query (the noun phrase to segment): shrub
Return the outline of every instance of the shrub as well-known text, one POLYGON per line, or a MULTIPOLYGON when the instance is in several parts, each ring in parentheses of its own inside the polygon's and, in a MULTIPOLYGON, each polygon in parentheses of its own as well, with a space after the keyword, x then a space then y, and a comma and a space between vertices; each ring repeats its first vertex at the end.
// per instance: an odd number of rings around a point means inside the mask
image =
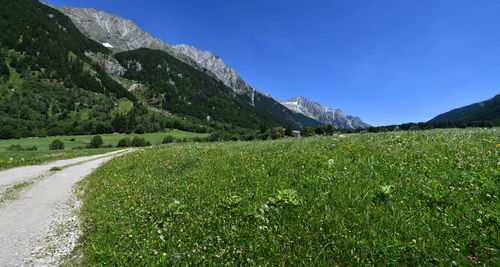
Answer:
POLYGON ((137 127, 135 130, 136 133, 139 134, 144 134, 146 131, 144 127, 145 126, 140 125, 142 126, 137 127))
POLYGON ((127 138, 124 138, 120 140, 119 141, 117 145, 117 147, 130 147, 132 144, 132 142, 130 138, 126 137, 127 138))
POLYGON ((61 140, 57 139, 56 139, 49 145, 49 149, 52 150, 60 150, 64 149, 64 144, 61 140))
POLYGON ((7 150, 10 151, 22 151, 25 149, 20 145, 16 145, 12 144, 14 145, 9 146, 7 150))
POLYGON ((136 147, 140 147, 152 145, 151 144, 150 142, 145 140, 144 138, 141 138, 137 136, 133 138, 132 142, 132 146, 136 147))
POLYGON ((33 146, 31 147, 25 148, 26 151, 35 151, 39 149, 35 146, 33 146))
POLYGON ((87 148, 99 148, 101 147, 103 142, 101 137, 98 135, 94 136, 91 140, 91 141, 87 146, 87 148))
POLYGON ((293 131, 293 126, 289 124, 286 128, 284 134, 291 137, 294 137, 295 135, 293 131))
POLYGON ((167 136, 163 139, 162 144, 165 144, 174 142, 175 138, 173 136, 169 135, 167 136))
POLYGON ((107 144, 109 145, 102 145, 101 148, 113 148, 113 145, 111 144, 107 144))
POLYGON ((307 137, 315 135, 315 132, 313 128, 309 126, 306 126, 301 129, 300 133, 302 137, 307 137))

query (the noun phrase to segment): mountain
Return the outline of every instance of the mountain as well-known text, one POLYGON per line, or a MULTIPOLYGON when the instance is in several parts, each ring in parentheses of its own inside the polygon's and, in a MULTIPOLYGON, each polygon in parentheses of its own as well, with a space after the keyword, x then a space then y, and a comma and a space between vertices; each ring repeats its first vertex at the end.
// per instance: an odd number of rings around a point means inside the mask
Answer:
POLYGON ((284 101, 277 99, 277 101, 291 110, 295 112, 303 115, 318 121, 325 124, 332 124, 335 128, 342 129, 350 129, 367 128, 371 126, 367 124, 357 117, 346 115, 339 109, 333 110, 327 107, 323 106, 316 102, 313 102, 303 97, 298 96, 284 101))
POLYGON ((140 107, 134 94, 128 91, 84 54, 88 52, 110 55, 110 50, 83 35, 64 14, 35 0, 20 0, 16 1, 0 0, 0 23, 2 30, 0 37, 0 138, 11 138, 35 136, 113 132, 112 121, 117 112, 115 106, 126 103, 128 108, 123 111, 137 109, 136 118, 149 124, 151 116, 140 107))
POLYGON ((116 53, 82 34, 66 15, 36 0, 0 0, 0 23, 2 30, 0 37, 0 138, 14 138, 36 136, 86 134, 98 134, 118 132, 156 132, 170 127, 189 131, 204 132, 209 130, 241 135, 265 125, 274 126, 285 125, 291 121, 283 117, 278 117, 249 104, 245 98, 237 94, 204 69, 195 68, 159 50, 140 49, 116 53), (176 111, 174 115, 164 110, 176 111))
MULTIPOLYGON (((141 29, 132 21, 109 13, 91 8, 74 8, 65 6, 58 9, 63 13, 69 17, 80 31, 89 38, 98 42, 110 49, 118 51, 123 51, 134 50, 140 48, 147 48, 166 51, 171 54, 180 55, 172 47, 161 40, 153 37, 141 29)), ((188 56, 181 59, 188 61, 188 56)), ((186 63, 195 63, 191 61, 186 63)))
POLYGON ((154 38, 148 33, 144 31, 132 21, 109 13, 91 8, 79 8, 63 6, 59 10, 68 16, 80 30, 83 33, 90 38, 97 41, 110 48, 115 48, 122 51, 134 50, 140 48, 146 48, 165 51, 178 59, 195 67, 203 67, 211 72, 228 87, 232 88, 235 92, 249 96, 253 103, 255 89, 244 82, 233 69, 228 66, 218 57, 207 51, 201 51, 194 47, 183 44, 173 46, 165 43, 160 39, 154 38))
POLYGON ((454 109, 445 113, 439 115, 428 121, 428 122, 433 123, 453 121, 460 122, 465 122, 490 121, 498 121, 497 124, 500 122, 500 94, 488 100, 476 103, 466 106, 454 109))
POLYGON ((255 94, 258 93, 262 94, 252 87, 243 81, 241 77, 230 67, 225 64, 222 59, 208 51, 202 51, 192 46, 183 44, 173 46, 174 49, 179 52, 186 55, 194 60, 198 64, 204 68, 210 71, 220 80, 227 86, 233 89, 236 93, 245 95, 249 97, 252 104, 255 104, 255 94))
POLYGON ((202 51, 192 46, 183 44, 175 45, 170 45, 157 38, 154 38, 130 20, 92 8, 77 8, 64 6, 58 9, 68 16, 78 28, 83 33, 90 38, 105 45, 115 51, 127 51, 139 48, 146 48, 164 51, 183 62, 199 70, 205 69, 225 85, 241 96, 249 103, 258 109, 272 114, 276 117, 280 117, 282 121, 288 121, 300 128, 306 125, 315 126, 321 124, 313 119, 298 115, 249 85, 230 67, 225 64, 222 59, 208 51, 202 51))
POLYGON ((139 98, 144 99, 149 106, 169 111, 174 114, 180 114, 204 120, 214 120, 220 122, 232 124, 247 128, 256 128, 263 124, 276 125, 286 125, 287 120, 251 105, 242 97, 214 77, 194 68, 163 51, 144 48, 121 52, 113 55, 125 70, 123 77, 129 80, 139 82, 147 87, 135 91, 139 98))

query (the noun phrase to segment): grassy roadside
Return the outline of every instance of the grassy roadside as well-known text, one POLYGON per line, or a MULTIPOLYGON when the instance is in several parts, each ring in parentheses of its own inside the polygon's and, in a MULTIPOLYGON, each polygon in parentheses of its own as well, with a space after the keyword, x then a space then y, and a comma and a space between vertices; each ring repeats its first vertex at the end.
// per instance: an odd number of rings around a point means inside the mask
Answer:
MULTIPOLYGON (((83 147, 92 140, 93 135, 84 135, 82 136, 64 136, 40 138, 30 138, 18 139, 0 140, 0 170, 21 166, 42 164, 50 161, 102 154, 120 149, 118 148, 82 149, 73 149, 79 147, 83 147), (65 146, 65 150, 49 150, 49 144, 56 139, 61 140, 65 146), (38 150, 34 151, 8 151, 8 147, 12 145, 20 145, 25 148, 36 146, 38 150)), ((203 134, 187 132, 179 130, 174 130, 170 132, 166 132, 142 134, 110 134, 100 135, 103 140, 103 145, 109 145, 116 146, 120 139, 127 137, 133 139, 136 135, 145 139, 153 144, 159 144, 166 136, 170 135, 177 139, 192 138, 198 137, 202 138, 208 136, 208 134, 203 134)))
POLYGON ((52 151, 48 150, 44 151, 12 151, 0 152, 0 170, 23 166, 36 165, 41 164, 52 161, 87 156, 102 154, 121 149, 119 148, 101 148, 97 149, 89 149, 67 150, 60 150, 52 151))
MULTIPOLYGON (((30 138, 16 139, 0 140, 0 151, 7 151, 8 147, 12 145, 21 145, 26 148, 34 146, 43 151, 48 150, 49 145, 53 140, 58 139, 62 141, 67 149, 84 146, 91 140, 94 135, 81 135, 79 136, 62 136, 39 138, 30 138)), ((160 144, 163 139, 168 135, 170 135, 177 139, 201 137, 202 138, 208 136, 208 134, 202 134, 189 132, 178 130, 174 130, 170 132, 164 132, 140 134, 102 134, 103 145, 109 145, 116 146, 120 139, 127 137, 132 139, 136 136, 138 136, 145 139, 153 144, 160 144)))
POLYGON ((85 219, 83 243, 84 265, 174 265, 199 264, 222 265, 299 265, 322 266, 361 264, 375 265, 484 264, 498 264, 500 214, 498 160, 500 148, 497 129, 468 129, 366 134, 257 142, 235 142, 200 144, 192 143, 153 147, 144 151, 138 151, 113 160, 99 169, 84 181, 86 189, 82 213, 85 219))

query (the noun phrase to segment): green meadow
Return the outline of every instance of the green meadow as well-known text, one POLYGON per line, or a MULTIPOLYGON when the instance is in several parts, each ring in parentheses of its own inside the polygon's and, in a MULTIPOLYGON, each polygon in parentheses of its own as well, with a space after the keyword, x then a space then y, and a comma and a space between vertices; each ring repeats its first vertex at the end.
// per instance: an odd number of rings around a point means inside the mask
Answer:
POLYGON ((84 265, 140 266, 193 265, 236 266, 284 266, 387 265, 392 266, 463 265, 499 265, 500 189, 499 162, 499 128, 488 129, 440 130, 340 135, 305 138, 291 138, 268 141, 207 143, 184 143, 155 146, 114 159, 100 168, 81 183, 85 189, 82 211, 84 232, 81 242, 84 265))
POLYGON ((203 138, 208 136, 208 134, 195 133, 178 130, 164 132, 140 134, 102 134, 103 146, 111 146, 111 148, 85 149, 85 147, 90 141, 94 135, 62 136, 39 138, 30 138, 16 139, 0 140, 0 170, 19 166, 39 164, 50 161, 105 153, 110 151, 117 150, 116 146, 120 139, 127 137, 131 139, 137 136, 145 139, 153 144, 160 144, 165 137, 169 135, 177 139, 189 139, 198 137, 203 138), (65 149, 61 150, 49 150, 49 145, 56 139, 62 140, 65 149), (8 148, 12 145, 21 145, 25 150, 34 146, 38 149, 34 151, 23 150, 25 151, 9 151, 8 148))

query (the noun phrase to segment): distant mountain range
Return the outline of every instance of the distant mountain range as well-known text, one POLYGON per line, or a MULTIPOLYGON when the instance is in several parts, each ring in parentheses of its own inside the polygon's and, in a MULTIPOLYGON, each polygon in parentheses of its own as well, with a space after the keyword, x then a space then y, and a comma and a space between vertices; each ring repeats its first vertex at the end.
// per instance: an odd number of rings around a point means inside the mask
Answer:
POLYGON ((491 121, 496 124, 500 124, 500 93, 494 97, 488 100, 476 103, 462 107, 454 109, 445 113, 439 115, 428 121, 430 123, 452 122, 461 123, 473 123, 483 121, 491 121))
POLYGON ((201 51, 195 47, 184 44, 176 45, 170 45, 140 29, 135 23, 130 20, 92 8, 61 7, 59 10, 68 16, 81 31, 90 38, 116 51, 126 51, 141 48, 147 48, 164 51, 176 58, 195 68, 208 70, 213 75, 236 93, 244 97, 251 105, 280 117, 290 120, 300 127, 307 125, 316 126, 322 124, 332 124, 336 127, 349 129, 370 127, 361 121, 358 117, 344 116, 340 110, 334 112, 329 109, 317 107, 317 102, 315 106, 307 105, 307 101, 301 101, 305 106, 299 109, 294 109, 286 102, 277 101, 259 91, 248 84, 230 67, 225 64, 222 59, 208 51, 201 51))
POLYGON ((364 122, 358 117, 348 115, 344 115, 340 109, 333 110, 320 104, 316 102, 313 102, 303 97, 299 96, 283 101, 278 99, 276 100, 289 109, 297 113, 299 113, 316 120, 324 124, 332 124, 335 128, 344 129, 352 129, 367 128, 371 126, 364 122))

